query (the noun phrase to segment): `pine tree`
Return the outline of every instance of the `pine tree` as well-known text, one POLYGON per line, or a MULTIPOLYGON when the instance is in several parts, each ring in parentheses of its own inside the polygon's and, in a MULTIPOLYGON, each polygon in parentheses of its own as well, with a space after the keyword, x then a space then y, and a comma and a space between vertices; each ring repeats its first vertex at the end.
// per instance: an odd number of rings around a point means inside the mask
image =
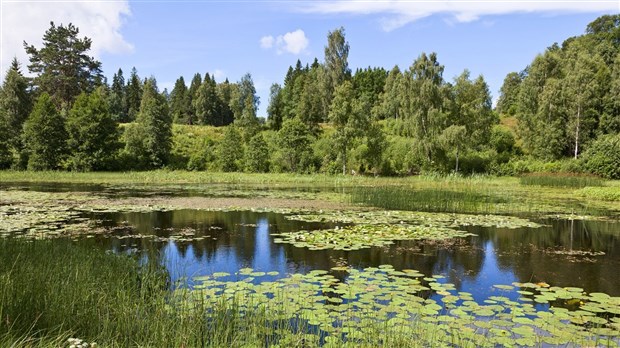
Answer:
POLYGON ((87 55, 92 43, 91 39, 78 37, 79 29, 70 23, 66 26, 61 25, 56 27, 54 22, 50 22, 50 27, 43 36, 43 46, 40 50, 24 42, 25 51, 30 55, 29 71, 38 75, 34 78, 34 83, 41 92, 46 92, 50 95, 58 107, 69 108, 76 97, 82 92, 89 92, 102 83, 101 63, 87 55))
POLYGON ((24 124, 23 141, 26 150, 28 154, 28 169, 33 170, 53 170, 61 168, 66 155, 66 145, 67 135, 64 119, 57 110, 50 96, 44 92, 37 100, 29 117, 24 124))

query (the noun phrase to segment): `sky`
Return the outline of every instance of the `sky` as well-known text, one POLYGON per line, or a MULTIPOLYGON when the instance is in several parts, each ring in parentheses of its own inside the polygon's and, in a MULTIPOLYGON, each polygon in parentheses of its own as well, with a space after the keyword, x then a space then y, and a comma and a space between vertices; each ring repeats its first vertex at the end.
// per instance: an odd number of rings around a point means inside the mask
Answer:
POLYGON ((217 81, 238 81, 246 72, 251 74, 260 99, 259 116, 265 116, 271 83, 283 83, 287 69, 299 59, 304 63, 312 63, 315 57, 322 61, 329 31, 343 27, 350 46, 349 68, 382 67, 390 69, 395 65, 406 70, 421 53, 437 52, 439 63, 445 66, 444 79, 451 81, 467 68, 473 77, 482 74, 489 85, 494 101, 498 98, 503 79, 509 72, 522 70, 540 53, 555 42, 560 43, 569 37, 583 34, 588 24, 602 14, 620 14, 620 0, 557 1, 420 0, 396 1, 336 0, 231 0, 187 0, 177 1, 155 0, 63 0, 0 0, 0 76, 2 80, 13 56, 18 58, 26 74, 28 61, 22 42, 41 47, 43 35, 51 20, 59 24, 74 23, 80 30, 80 35, 92 38, 91 54, 102 63, 104 74, 110 79, 120 67, 127 78, 133 66, 141 77, 155 76, 160 89, 171 90, 177 78, 182 75, 188 85, 195 73, 214 75, 217 81))

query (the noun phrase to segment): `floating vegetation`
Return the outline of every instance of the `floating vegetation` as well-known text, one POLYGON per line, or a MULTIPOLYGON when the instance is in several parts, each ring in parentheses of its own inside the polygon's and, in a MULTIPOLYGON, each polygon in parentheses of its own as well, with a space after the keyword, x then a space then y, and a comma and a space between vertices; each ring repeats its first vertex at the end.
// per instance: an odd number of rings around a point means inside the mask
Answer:
POLYGON ((598 346, 618 346, 620 342, 620 297, 614 297, 601 293, 586 294, 583 289, 551 287, 547 284, 519 283, 494 286, 497 294, 489 297, 481 303, 474 301, 472 293, 458 292, 452 284, 443 282, 442 276, 427 277, 415 270, 395 270, 391 265, 382 265, 377 268, 355 269, 337 266, 330 271, 315 270, 305 274, 295 274, 273 281, 258 281, 269 273, 243 269, 235 274, 219 273, 197 278, 195 288, 176 290, 170 307, 189 312, 212 308, 203 314, 216 320, 219 310, 227 308, 231 317, 240 318, 258 312, 263 314, 266 327, 273 328, 272 341, 283 345, 293 336, 304 335, 304 346, 381 345, 392 345, 397 342, 426 346, 490 347, 505 346, 559 346, 563 345, 598 346), (278 323, 294 323, 278 330, 278 323), (347 274, 343 282, 333 275, 347 274))
POLYGON ((290 243, 297 247, 307 247, 312 250, 332 249, 349 251, 372 247, 379 247, 391 244, 396 240, 414 240, 441 241, 449 239, 466 237, 475 235, 459 230, 463 226, 474 226, 512 228, 519 228, 526 227, 535 228, 543 226, 528 220, 518 217, 494 215, 477 215, 378 210, 369 211, 330 211, 308 212, 301 214, 288 215, 287 219, 309 222, 327 222, 352 224, 352 226, 338 227, 334 229, 295 232, 274 234, 276 243, 290 243))
POLYGON ((487 227, 512 228, 519 228, 526 227, 535 228, 543 226, 526 219, 512 216, 494 215, 478 215, 460 214, 434 213, 382 210, 370 210, 368 211, 329 211, 309 212, 298 214, 293 214, 287 217, 287 219, 310 222, 334 222, 360 224, 397 224, 406 223, 420 225, 443 227, 478 226, 487 227))
POLYGON ((476 235, 450 228, 421 226, 400 224, 401 225, 391 225, 379 224, 377 225, 360 225, 346 226, 333 229, 319 230, 311 232, 303 231, 275 234, 274 243, 287 243, 292 244, 297 247, 307 247, 311 250, 316 250, 331 249, 349 251, 372 247, 380 247, 392 244, 396 240, 443 240, 471 236, 476 235))

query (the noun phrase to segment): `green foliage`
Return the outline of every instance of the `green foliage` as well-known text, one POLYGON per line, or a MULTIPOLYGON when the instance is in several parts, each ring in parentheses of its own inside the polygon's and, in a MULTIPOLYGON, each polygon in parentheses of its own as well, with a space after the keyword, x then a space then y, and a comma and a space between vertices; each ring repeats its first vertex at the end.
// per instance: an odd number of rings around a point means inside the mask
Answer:
POLYGON ((2 141, 5 142, 6 147, 5 151, 18 155, 23 149, 21 135, 24 123, 31 111, 32 107, 31 97, 28 92, 28 80, 22 75, 19 63, 16 59, 13 59, 11 66, 6 73, 0 92, 0 110, 2 110, 1 118, 5 128, 2 141))
POLYGON ((137 117, 137 124, 133 127, 127 129, 128 133, 126 147, 129 153, 134 154, 137 158, 138 162, 146 168, 160 168, 167 164, 171 148, 172 136, 172 120, 169 113, 167 102, 163 96, 158 92, 155 79, 151 78, 146 81, 140 107, 140 111, 137 117))
POLYGON ((559 175, 541 174, 537 174, 533 174, 525 175, 520 177, 520 184, 525 185, 533 185, 555 187, 560 187, 581 188, 590 186, 592 187, 603 186, 604 181, 597 177, 592 176, 576 175, 565 174, 559 175))
POLYGON ((268 146, 264 139, 263 135, 260 133, 252 137, 249 142, 245 152, 245 170, 249 172, 254 172, 263 173, 269 171, 269 151, 268 146))
POLYGON ((26 150, 28 154, 28 169, 33 170, 50 170, 62 168, 63 162, 66 157, 66 148, 67 134, 65 126, 65 121, 54 105, 51 98, 47 93, 42 93, 35 104, 32 112, 24 124, 23 141, 26 150))
POLYGON ((127 112, 127 117, 126 122, 131 122, 135 120, 140 110, 141 103, 143 91, 143 86, 141 81, 138 75, 135 67, 133 67, 131 73, 128 84, 127 84, 125 93, 128 111, 127 112))
POLYGON ((620 179, 620 134, 614 135, 603 135, 593 142, 589 149, 584 154, 583 158, 586 164, 586 167, 589 172, 610 179, 620 179))
POLYGON ((3 112, 0 108, 0 169, 6 169, 10 167, 12 163, 12 155, 10 147, 9 139, 11 139, 9 131, 9 127, 7 125, 6 119, 3 114, 3 112))
POLYGON ((335 129, 334 139, 336 147, 339 152, 339 158, 341 163, 343 175, 347 173, 347 160, 348 152, 351 148, 354 140, 364 134, 364 132, 369 123, 369 116, 370 112, 367 100, 355 98, 352 82, 346 81, 336 88, 330 109, 329 118, 335 129))
POLYGON ((427 212, 474 213, 487 213, 494 212, 496 203, 505 203, 506 199, 494 195, 482 193, 474 187, 459 190, 441 189, 430 189, 416 190, 408 188, 398 187, 362 187, 351 190, 351 202, 358 203, 393 210, 423 211, 427 212))
POLYGON ((498 100, 496 109, 498 113, 513 116, 517 113, 519 89, 523 78, 521 74, 514 72, 510 72, 505 78, 502 86, 500 90, 500 95, 498 100))
POLYGON ((233 172, 238 171, 242 168, 241 164, 244 154, 242 137, 236 126, 229 126, 224 131, 223 137, 218 146, 218 154, 219 170, 226 172, 233 172))
POLYGON ((267 109, 268 117, 268 124, 271 129, 278 130, 280 129, 282 124, 283 118, 284 108, 282 88, 279 84, 275 83, 270 87, 270 95, 269 104, 267 109))
POLYGON ((34 84, 39 87, 39 91, 48 93, 58 106, 69 107, 80 93, 93 91, 95 87, 101 83, 102 76, 101 69, 101 63, 86 54, 91 48, 91 41, 88 37, 78 38, 79 29, 70 23, 66 26, 55 26, 54 22, 50 22, 50 27, 43 36, 43 46, 40 50, 24 42, 25 50, 30 56, 29 70, 37 75, 34 80, 34 84))
POLYGON ((244 129, 244 134, 254 135, 258 126, 257 111, 259 103, 259 98, 256 94, 256 90, 251 76, 249 73, 244 75, 238 83, 236 88, 232 90, 229 106, 233 113, 235 122, 236 125, 244 129))
POLYGON ((305 172, 311 168, 313 160, 313 154, 311 150, 312 136, 309 128, 297 118, 284 120, 282 127, 278 133, 277 140, 277 144, 279 148, 280 160, 280 167, 287 171, 296 172, 305 172))
POLYGON ((325 55, 325 68, 327 79, 326 87, 328 91, 328 96, 326 102, 327 105, 331 104, 332 93, 334 93, 336 88, 346 80, 350 78, 351 73, 348 64, 348 58, 350 47, 345 37, 345 29, 342 27, 329 32, 327 38, 328 41, 324 51, 325 55))
POLYGON ((175 123, 182 123, 182 121, 187 119, 188 109, 188 92, 187 87, 184 80, 182 76, 176 80, 173 90, 170 95, 170 100, 169 105, 171 116, 175 123))
POLYGON ((68 135, 67 145, 70 152, 67 164, 69 169, 80 171, 103 170, 109 170, 120 146, 118 138, 117 124, 111 114, 108 105, 100 92, 97 91, 89 95, 83 93, 78 97, 69 113, 66 123, 68 135))
POLYGON ((212 125, 219 126, 224 124, 223 120, 221 119, 222 113, 221 114, 222 103, 218 97, 217 92, 217 85, 214 79, 213 79, 207 74, 206 74, 203 82, 197 91, 193 102, 193 106, 196 111, 197 120, 204 125, 212 125))
POLYGON ((123 76, 123 72, 121 68, 114 74, 109 96, 110 112, 113 118, 118 122, 128 122, 128 109, 126 91, 125 80, 123 76))

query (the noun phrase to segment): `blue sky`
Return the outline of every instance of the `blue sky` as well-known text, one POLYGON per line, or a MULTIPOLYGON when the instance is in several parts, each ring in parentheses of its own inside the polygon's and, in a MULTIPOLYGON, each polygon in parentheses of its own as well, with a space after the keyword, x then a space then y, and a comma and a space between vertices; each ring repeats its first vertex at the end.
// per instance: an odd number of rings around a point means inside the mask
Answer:
POLYGON ((282 83, 287 68, 298 60, 311 63, 315 56, 321 61, 328 31, 343 26, 351 47, 349 61, 352 71, 359 67, 380 66, 390 69, 396 64, 405 70, 421 52, 437 52, 440 63, 445 66, 444 78, 449 81, 468 68, 474 76, 484 74, 495 100, 506 73, 521 70, 539 53, 553 43, 583 33, 587 24, 602 14, 617 14, 620 10, 620 1, 382 1, 167 1, 12 1, 2 0, 2 53, 2 76, 12 56, 17 56, 26 66, 27 58, 21 45, 23 39, 38 46, 50 20, 60 23, 74 22, 93 42, 93 53, 103 64, 104 73, 110 78, 118 68, 123 68, 126 78, 134 65, 141 77, 155 76, 161 89, 172 86, 181 74, 188 84, 195 72, 214 74, 220 82, 226 77, 235 82, 247 71, 252 74, 261 101, 259 115, 264 115, 268 101, 269 86, 274 82, 282 83))

